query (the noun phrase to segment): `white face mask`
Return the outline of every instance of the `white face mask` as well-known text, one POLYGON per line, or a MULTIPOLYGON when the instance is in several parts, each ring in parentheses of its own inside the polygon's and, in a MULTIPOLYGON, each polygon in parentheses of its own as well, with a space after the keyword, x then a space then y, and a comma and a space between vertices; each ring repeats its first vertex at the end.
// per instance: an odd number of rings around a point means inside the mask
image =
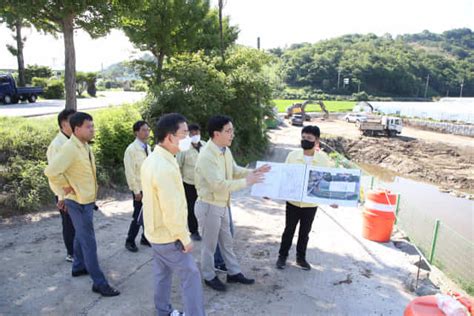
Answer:
POLYGON ((195 144, 199 143, 199 142, 201 138, 202 137, 198 134, 199 135, 195 135, 191 137, 191 142, 195 144))
POLYGON ((185 151, 190 149, 191 145, 191 138, 188 136, 186 136, 186 138, 179 140, 179 150, 181 151, 185 151))

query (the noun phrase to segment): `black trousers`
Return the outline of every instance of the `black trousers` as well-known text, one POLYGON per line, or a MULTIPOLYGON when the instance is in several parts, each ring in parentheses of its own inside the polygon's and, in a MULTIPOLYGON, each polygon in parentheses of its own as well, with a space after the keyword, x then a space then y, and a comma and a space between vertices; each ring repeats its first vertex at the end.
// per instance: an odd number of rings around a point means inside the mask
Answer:
MULTIPOLYGON (((136 238, 142 225, 139 225, 138 220, 139 215, 143 205, 142 201, 137 201, 135 200, 135 196, 132 192, 133 200, 133 204, 134 212, 133 210, 132 220, 130 224, 126 241, 129 242, 135 242, 135 238, 136 238)), ((141 239, 146 240, 143 230, 141 239)))
POLYGON ((278 254, 283 257, 287 257, 289 253, 297 224, 300 223, 297 244, 297 259, 306 259, 306 252, 309 236, 317 209, 317 207, 301 208, 293 205, 287 202, 286 205, 286 213, 285 228, 282 236, 280 249, 278 254))
MULTIPOLYGON (((68 213, 63 210, 59 210, 60 212, 62 223, 62 231, 63 239, 67 252, 68 255, 73 256, 73 247, 75 234, 75 230, 70 217, 68 213)), ((56 203, 58 202, 58 198, 59 197, 55 196, 56 203)))
POLYGON ((187 202, 188 212, 188 227, 191 234, 199 232, 198 231, 198 224, 194 211, 194 206, 198 196, 197 197, 197 192, 195 186, 183 182, 187 202))

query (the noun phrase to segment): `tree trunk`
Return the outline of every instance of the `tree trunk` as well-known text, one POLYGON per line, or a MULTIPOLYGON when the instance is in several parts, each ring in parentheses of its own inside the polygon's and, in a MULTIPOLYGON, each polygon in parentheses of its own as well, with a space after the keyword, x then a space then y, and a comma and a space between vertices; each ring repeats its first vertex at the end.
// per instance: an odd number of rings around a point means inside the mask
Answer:
POLYGON ((160 51, 157 57, 157 84, 160 85, 162 80, 162 72, 164 60, 165 54, 162 49, 160 51))
POLYGON ((65 17, 62 21, 65 51, 65 81, 66 103, 65 109, 72 109, 77 110, 76 95, 76 71, 75 67, 76 63, 75 55, 74 38, 74 15, 69 15, 71 16, 65 17))
POLYGON ((24 58, 23 53, 23 46, 24 46, 22 37, 21 33, 22 27, 22 20, 18 18, 15 24, 16 31, 17 53, 18 70, 19 78, 18 86, 24 87, 26 83, 25 76, 24 58))

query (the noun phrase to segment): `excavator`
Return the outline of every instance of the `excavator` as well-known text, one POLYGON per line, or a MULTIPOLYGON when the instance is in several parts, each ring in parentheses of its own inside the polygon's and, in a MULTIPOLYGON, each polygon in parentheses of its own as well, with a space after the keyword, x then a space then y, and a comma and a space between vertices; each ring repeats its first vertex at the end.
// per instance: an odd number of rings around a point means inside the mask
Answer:
MULTIPOLYGON (((306 114, 305 109, 308 104, 312 103, 311 100, 307 100, 302 103, 294 103, 290 106, 287 108, 287 112, 285 118, 290 119, 293 115, 298 114, 306 121, 310 121, 311 117, 310 116, 306 114)), ((314 102, 319 105, 324 113, 323 119, 328 119, 329 117, 329 113, 326 108, 322 100, 317 100, 319 101, 314 102)))

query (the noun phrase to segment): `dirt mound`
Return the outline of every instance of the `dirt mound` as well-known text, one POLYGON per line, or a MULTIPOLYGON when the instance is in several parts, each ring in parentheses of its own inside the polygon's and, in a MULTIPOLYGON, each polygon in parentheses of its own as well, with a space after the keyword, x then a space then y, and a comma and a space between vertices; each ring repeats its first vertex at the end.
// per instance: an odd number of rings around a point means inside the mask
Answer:
POLYGON ((340 137, 328 138, 324 140, 327 144, 343 154, 352 161, 373 164, 383 167, 405 176, 419 179, 436 184, 444 188, 454 189, 472 193, 473 190, 474 174, 473 164, 474 160, 474 152, 468 148, 461 148, 444 144, 438 144, 428 143, 420 140, 401 138, 379 138, 361 137, 357 139, 351 139, 340 137))

